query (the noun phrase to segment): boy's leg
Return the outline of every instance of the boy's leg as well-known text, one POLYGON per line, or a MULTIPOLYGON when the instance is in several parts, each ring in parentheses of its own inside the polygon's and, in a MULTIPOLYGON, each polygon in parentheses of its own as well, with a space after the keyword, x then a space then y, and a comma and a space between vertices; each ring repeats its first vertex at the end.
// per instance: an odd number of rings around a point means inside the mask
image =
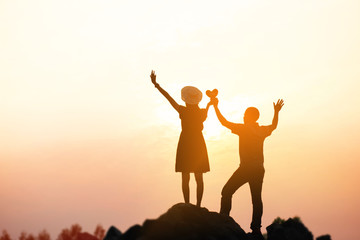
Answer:
POLYGON ((185 203, 189 203, 189 185, 190 177, 190 173, 188 173, 182 172, 182 190, 185 203))
POLYGON ((242 186, 242 185, 248 181, 246 175, 246 174, 240 166, 233 174, 230 178, 225 185, 222 190, 221 206, 220 213, 223 214, 229 215, 231 208, 232 195, 236 192, 236 190, 242 186))
POLYGON ((250 188, 251 192, 253 208, 253 214, 252 218, 251 229, 255 232, 260 232, 261 224, 261 220, 263 212, 263 206, 261 194, 264 175, 264 170, 260 170, 255 173, 253 173, 254 178, 249 181, 250 188))
POLYGON ((197 204, 196 204, 199 208, 201 205, 201 204, 203 193, 204 188, 203 179, 203 174, 201 173, 194 173, 196 182, 197 184, 197 204))

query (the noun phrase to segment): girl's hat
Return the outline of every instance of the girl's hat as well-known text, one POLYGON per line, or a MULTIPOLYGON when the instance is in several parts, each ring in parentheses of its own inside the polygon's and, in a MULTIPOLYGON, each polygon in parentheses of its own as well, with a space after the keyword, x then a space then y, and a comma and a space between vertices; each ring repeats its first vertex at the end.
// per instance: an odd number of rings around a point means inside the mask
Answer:
POLYGON ((188 104, 197 104, 201 101, 202 97, 202 92, 198 89, 195 87, 191 86, 187 86, 183 88, 182 87, 181 93, 181 97, 184 102, 188 104))

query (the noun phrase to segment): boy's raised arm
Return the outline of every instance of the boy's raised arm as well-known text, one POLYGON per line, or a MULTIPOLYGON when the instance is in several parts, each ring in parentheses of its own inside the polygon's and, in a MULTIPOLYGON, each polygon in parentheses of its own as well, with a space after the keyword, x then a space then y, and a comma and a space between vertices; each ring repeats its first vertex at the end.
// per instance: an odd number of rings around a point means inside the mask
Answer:
POLYGON ((272 130, 275 130, 277 128, 278 122, 278 118, 279 112, 283 106, 284 104, 284 103, 283 99, 278 99, 277 104, 273 103, 274 109, 274 116, 271 127, 272 127, 272 130))
POLYGON ((218 99, 216 98, 211 102, 213 102, 214 108, 218 119, 222 125, 230 129, 232 129, 237 125, 234 123, 230 122, 227 120, 225 118, 221 113, 218 107, 218 99))

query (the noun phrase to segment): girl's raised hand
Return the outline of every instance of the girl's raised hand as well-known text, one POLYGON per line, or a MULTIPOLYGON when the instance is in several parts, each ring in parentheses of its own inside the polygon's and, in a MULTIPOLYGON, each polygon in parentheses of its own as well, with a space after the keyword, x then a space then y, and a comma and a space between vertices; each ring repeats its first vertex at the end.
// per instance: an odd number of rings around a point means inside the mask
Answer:
POLYGON ((153 84, 156 85, 157 84, 156 81, 156 75, 154 70, 152 70, 151 73, 150 77, 153 84))

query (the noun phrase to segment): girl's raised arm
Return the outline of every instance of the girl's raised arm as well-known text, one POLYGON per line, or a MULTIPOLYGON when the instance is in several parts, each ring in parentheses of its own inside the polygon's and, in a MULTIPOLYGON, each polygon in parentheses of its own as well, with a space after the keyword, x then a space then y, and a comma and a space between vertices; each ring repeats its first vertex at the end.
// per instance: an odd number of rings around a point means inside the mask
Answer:
POLYGON ((150 77, 153 84, 154 84, 155 88, 157 88, 160 92, 170 103, 176 111, 179 111, 180 106, 166 91, 162 88, 160 86, 156 81, 156 75, 153 69, 150 76, 150 77))

